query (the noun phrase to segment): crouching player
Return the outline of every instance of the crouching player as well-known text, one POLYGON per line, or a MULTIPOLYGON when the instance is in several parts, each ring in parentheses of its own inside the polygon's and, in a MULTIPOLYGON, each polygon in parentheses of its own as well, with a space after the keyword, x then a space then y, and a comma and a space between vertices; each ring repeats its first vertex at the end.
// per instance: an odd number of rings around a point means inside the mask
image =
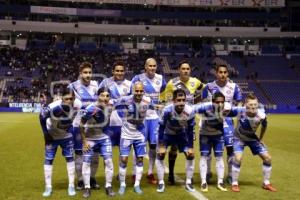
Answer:
POLYGON ((164 168, 165 170, 164 162, 167 146, 176 146, 180 152, 184 152, 186 159, 185 170, 186 168, 186 190, 191 192, 195 191, 192 184, 192 179, 194 171, 194 155, 193 144, 194 126, 195 122, 194 121, 193 108, 186 103, 186 95, 185 91, 181 89, 178 89, 173 92, 173 103, 167 106, 163 109, 162 118, 160 122, 159 130, 158 143, 158 150, 156 158, 156 164, 158 177, 159 181, 158 185, 157 192, 164 192, 165 188, 164 177, 164 168))
POLYGON ((67 162, 67 169, 69 182, 68 193, 69 196, 73 196, 76 194, 74 186, 75 172, 75 166, 73 154, 73 139, 71 131, 72 131, 72 122, 75 114, 74 113, 75 108, 79 109, 81 107, 80 102, 74 102, 74 95, 68 88, 64 88, 62 92, 62 100, 57 100, 50 104, 42 110, 39 117, 41 126, 44 134, 45 142, 45 152, 44 171, 46 188, 43 194, 44 197, 49 197, 52 193, 52 181, 53 161, 55 157, 58 146, 62 147, 62 154, 65 158, 67 162), (78 103, 78 106, 74 105, 78 103))
POLYGON ((91 172, 91 164, 94 153, 99 153, 99 155, 103 157, 105 166, 105 179, 106 181, 105 186, 106 194, 109 196, 114 196, 115 194, 112 189, 113 168, 112 153, 112 146, 111 141, 109 136, 105 134, 108 125, 111 112, 111 106, 109 106, 110 94, 105 88, 100 88, 98 91, 98 98, 97 102, 93 103, 86 107, 82 116, 80 127, 80 130, 83 142, 83 161, 82 172, 84 184, 84 188, 83 197, 86 198, 90 197, 91 193, 91 186, 90 182, 91 172))
POLYGON ((232 168, 232 191, 237 192, 241 192, 238 183, 238 178, 240 173, 240 169, 243 152, 245 146, 249 146, 253 154, 254 155, 258 155, 262 158, 263 162, 262 170, 263 172, 263 181, 262 188, 274 192, 278 191, 270 184, 271 170, 271 157, 262 141, 267 127, 267 120, 266 115, 263 109, 258 109, 258 100, 256 96, 250 93, 245 100, 245 105, 246 107, 236 112, 239 112, 238 123, 236 130, 235 128, 234 143, 234 155, 235 153, 234 162, 232 168), (256 131, 260 124, 261 125, 261 129, 259 138, 256 134, 256 131))
MULTIPOLYGON (((207 165, 207 161, 211 153, 211 149, 213 149, 216 160, 216 168, 218 181, 217 182, 217 188, 222 191, 227 191, 223 182, 224 176, 224 162, 223 158, 224 144, 224 139, 223 135, 224 131, 223 123, 224 121, 223 112, 224 108, 225 96, 221 92, 217 92, 212 95, 212 102, 203 103, 194 106, 195 112, 203 114, 202 119, 202 124, 200 130, 200 135, 199 139, 201 156, 200 161, 201 190, 204 192, 208 191, 207 179, 206 179, 208 167, 207 165)), ((229 112, 228 117, 230 113, 229 112)))

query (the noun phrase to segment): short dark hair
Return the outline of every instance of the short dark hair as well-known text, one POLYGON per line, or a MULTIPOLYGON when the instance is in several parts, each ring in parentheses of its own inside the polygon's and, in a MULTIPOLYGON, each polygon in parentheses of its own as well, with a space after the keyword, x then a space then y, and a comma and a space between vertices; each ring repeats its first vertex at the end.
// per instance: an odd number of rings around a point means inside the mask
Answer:
POLYGON ((222 97, 224 100, 225 102, 225 97, 221 92, 217 92, 213 94, 212 97, 212 101, 214 102, 217 98, 222 97))
POLYGON ((115 70, 115 67, 118 66, 123 66, 125 70, 125 63, 123 61, 119 60, 117 61, 115 61, 112 66, 112 69, 115 70))
POLYGON ((190 67, 190 63, 186 60, 181 60, 178 65, 178 69, 184 64, 188 64, 190 67))
POLYGON ((220 67, 223 67, 227 69, 228 72, 228 65, 226 61, 220 58, 216 58, 215 61, 214 65, 215 63, 215 70, 218 71, 220 67))
POLYGON ((186 92, 182 89, 178 89, 174 91, 173 94, 173 100, 174 100, 179 96, 184 95, 186 98, 186 92))
POLYGON ((79 72, 82 72, 83 69, 88 68, 92 69, 92 64, 89 62, 84 62, 80 64, 79 68, 79 72))
POLYGON ((106 87, 102 87, 98 89, 97 93, 98 97, 101 93, 106 92, 108 92, 111 96, 110 90, 106 87))
POLYGON ((61 95, 62 97, 66 95, 70 95, 71 94, 73 96, 75 96, 74 91, 67 86, 63 86, 61 91, 61 95))
POLYGON ((250 93, 246 96, 245 101, 246 102, 249 100, 257 100, 258 99, 256 95, 253 94, 255 93, 250 93))

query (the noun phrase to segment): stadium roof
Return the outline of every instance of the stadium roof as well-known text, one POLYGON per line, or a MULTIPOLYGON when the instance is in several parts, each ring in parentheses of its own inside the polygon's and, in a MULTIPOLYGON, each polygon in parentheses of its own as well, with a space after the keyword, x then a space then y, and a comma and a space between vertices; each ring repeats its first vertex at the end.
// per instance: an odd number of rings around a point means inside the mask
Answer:
POLYGON ((285 0, 51 0, 54 1, 77 2, 87 3, 114 4, 125 4, 148 5, 160 5, 169 6, 192 7, 196 7, 194 6, 201 7, 238 7, 236 8, 245 7, 251 7, 255 8, 264 7, 284 7, 285 5, 285 0))

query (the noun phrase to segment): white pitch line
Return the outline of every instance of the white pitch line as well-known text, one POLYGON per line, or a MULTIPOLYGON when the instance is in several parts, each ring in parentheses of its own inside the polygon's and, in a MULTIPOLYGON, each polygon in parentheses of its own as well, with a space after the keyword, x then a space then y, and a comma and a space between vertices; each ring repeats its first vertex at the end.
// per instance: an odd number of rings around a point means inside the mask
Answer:
MULTIPOLYGON (((193 192, 188 192, 189 194, 199 200, 208 200, 208 198, 207 198, 200 192, 195 189, 195 191, 193 192)), ((176 182, 180 183, 183 188, 185 189, 185 181, 181 178, 175 174, 175 178, 176 182)))
MULTIPOLYGON (((195 191, 193 192, 189 192, 185 190, 189 194, 198 200, 208 200, 208 198, 207 198, 200 192, 195 189, 195 191)), ((181 178, 175 174, 175 178, 176 182, 180 183, 183 188, 185 189, 185 181, 181 178)), ((169 170, 167 166, 165 166, 165 174, 169 173, 169 170)), ((149 160, 149 157, 147 156, 143 157, 149 160)))

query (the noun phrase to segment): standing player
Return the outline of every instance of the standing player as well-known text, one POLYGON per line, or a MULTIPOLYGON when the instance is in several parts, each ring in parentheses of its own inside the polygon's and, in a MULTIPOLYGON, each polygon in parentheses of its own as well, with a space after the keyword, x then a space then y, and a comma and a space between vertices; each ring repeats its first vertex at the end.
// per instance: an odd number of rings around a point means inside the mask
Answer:
POLYGON ((109 124, 109 120, 112 108, 112 106, 109 106, 110 94, 106 89, 100 88, 98 92, 99 96, 97 102, 93 103, 86 107, 82 116, 81 121, 80 130, 83 142, 83 162, 82 171, 84 183, 84 190, 83 197, 86 198, 90 197, 91 192, 90 189, 91 188, 90 181, 91 170, 90 166, 91 164, 91 160, 95 152, 97 152, 103 157, 105 166, 105 176, 106 182, 105 186, 106 194, 109 196, 114 196, 115 194, 112 190, 113 167, 112 154, 112 146, 111 142, 110 137, 105 134, 106 129, 109 124))
POLYGON ((263 172, 263 181, 262 188, 274 192, 278 191, 270 184, 271 170, 272 169, 271 162, 271 157, 262 141, 267 127, 267 118, 265 113, 263 109, 258 109, 258 100, 256 96, 250 93, 245 100, 245 104, 246 108, 242 109, 239 114, 237 127, 234 133, 234 160, 232 168, 232 191, 237 192, 241 191, 239 190, 238 180, 244 147, 248 145, 254 155, 258 155, 262 158, 263 162, 262 170, 263 172), (259 139, 256 134, 256 131, 260 124, 261 128, 259 139))
MULTIPOLYGON (((210 100, 212 95, 217 92, 221 92, 225 97, 225 102, 229 103, 231 106, 235 104, 241 104, 242 98, 242 94, 239 86, 235 83, 228 79, 228 69, 226 63, 217 63, 216 70, 216 80, 207 84, 204 88, 202 98, 210 100)), ((227 179, 230 184, 231 182, 231 177, 232 177, 231 173, 233 158, 233 141, 234 123, 232 117, 226 117, 224 121, 224 138, 227 154, 228 171, 228 175, 227 179)), ((208 180, 211 176, 211 172, 210 167, 211 156, 208 159, 208 180)))
POLYGON ((179 152, 184 152, 186 159, 186 190, 191 192, 195 191, 192 185, 192 180, 194 169, 194 152, 193 148, 194 122, 193 107, 186 105, 186 96, 185 91, 181 89, 176 89, 173 94, 173 103, 167 106, 163 109, 162 118, 160 124, 159 130, 158 145, 158 152, 156 160, 157 172, 159 181, 158 185, 157 192, 164 192, 165 187, 164 180, 164 159, 167 147, 170 145, 176 146, 179 150, 179 152))
MULTIPOLYGON (((145 62, 145 73, 135 76, 132 80, 132 84, 139 82, 143 82, 144 88, 145 96, 149 97, 155 105, 159 104, 159 96, 161 92, 165 89, 166 82, 162 75, 156 74, 157 66, 157 61, 153 58, 148 58, 145 62)), ((146 128, 145 131, 145 135, 146 139, 149 143, 149 167, 147 176, 148 182, 154 184, 158 184, 153 174, 153 170, 155 162, 156 154, 156 140, 158 128, 159 118, 158 113, 154 110, 148 110, 147 112, 145 124, 146 128)))
MULTIPOLYGON (((201 99, 201 92, 199 92, 203 89, 204 85, 201 81, 196 78, 192 77, 191 76, 191 68, 189 63, 185 60, 184 60, 180 62, 178 67, 179 71, 179 77, 174 78, 169 81, 164 92, 160 95, 161 100, 167 102, 172 100, 172 96, 174 91, 178 89, 182 89, 185 91, 186 95, 186 100, 189 104, 193 104, 195 103, 194 101, 201 99)), ((171 146, 171 148, 168 155, 169 159, 169 175, 168 180, 171 185, 175 185, 174 173, 174 169, 175 163, 177 156, 177 150, 176 146, 171 146)))
POLYGON ((223 125, 223 111, 224 107, 225 97, 221 92, 215 92, 212 97, 212 102, 202 103, 204 104, 195 105, 195 112, 203 114, 202 119, 202 124, 200 130, 200 135, 199 139, 201 156, 199 167, 200 165, 201 185, 201 189, 204 193, 208 191, 208 187, 206 178, 207 172, 207 160, 210 156, 211 152, 211 149, 213 149, 216 160, 217 182, 217 188, 222 191, 227 191, 223 182, 224 176, 224 166, 223 155, 224 143, 223 134, 224 130, 223 125))
MULTIPOLYGON (((88 62, 83 62, 79 67, 79 79, 68 86, 74 91, 76 99, 79 99, 82 103, 82 109, 86 108, 90 104, 96 101, 97 99, 98 84, 96 80, 91 80, 92 76, 92 64, 88 62)), ((83 189, 82 168, 83 157, 82 156, 82 143, 81 136, 79 131, 79 127, 81 115, 79 111, 76 117, 73 124, 74 128, 74 138, 75 160, 76 172, 78 180, 77 189, 83 189)), ((99 156, 95 154, 92 160, 91 169, 91 185, 92 189, 99 189, 99 186, 96 181, 95 177, 97 170, 99 162, 99 156)))
MULTIPOLYGON (((113 76, 105 79, 100 83, 99 88, 104 87, 108 89, 110 94, 111 94, 111 99, 117 99, 130 93, 131 82, 128 80, 124 78, 125 74, 125 65, 122 61, 118 61, 113 64, 113 68, 112 72, 113 76)), ((111 139, 112 145, 115 146, 119 146, 120 140, 121 129, 123 121, 122 120, 117 110, 114 110, 111 115, 110 121, 110 125, 108 133, 111 139)))
POLYGON ((128 158, 132 145, 135 152, 136 160, 136 174, 134 186, 134 192, 142 195, 142 191, 140 187, 140 182, 142 177, 143 169, 143 158, 146 153, 145 128, 145 120, 146 114, 149 109, 154 109, 150 98, 145 96, 144 95, 144 88, 143 83, 139 82, 135 82, 133 86, 133 95, 122 97, 118 100, 117 104, 125 106, 123 108, 124 113, 126 114, 121 131, 120 150, 119 176, 120 184, 119 194, 122 195, 125 193, 126 185, 125 181, 128 158))
POLYGON ((69 182, 68 193, 69 196, 73 196, 76 194, 74 186, 75 172, 75 166, 73 154, 73 149, 72 126, 72 122, 74 117, 74 113, 75 107, 80 108, 81 104, 75 105, 74 100, 74 95, 68 88, 64 88, 62 92, 62 100, 55 101, 47 106, 43 108, 40 114, 40 123, 44 134, 45 142, 45 152, 44 171, 46 188, 43 194, 44 197, 49 197, 52 193, 52 181, 53 161, 55 157, 58 146, 62 147, 62 153, 65 158, 67 162, 67 169, 69 182))

